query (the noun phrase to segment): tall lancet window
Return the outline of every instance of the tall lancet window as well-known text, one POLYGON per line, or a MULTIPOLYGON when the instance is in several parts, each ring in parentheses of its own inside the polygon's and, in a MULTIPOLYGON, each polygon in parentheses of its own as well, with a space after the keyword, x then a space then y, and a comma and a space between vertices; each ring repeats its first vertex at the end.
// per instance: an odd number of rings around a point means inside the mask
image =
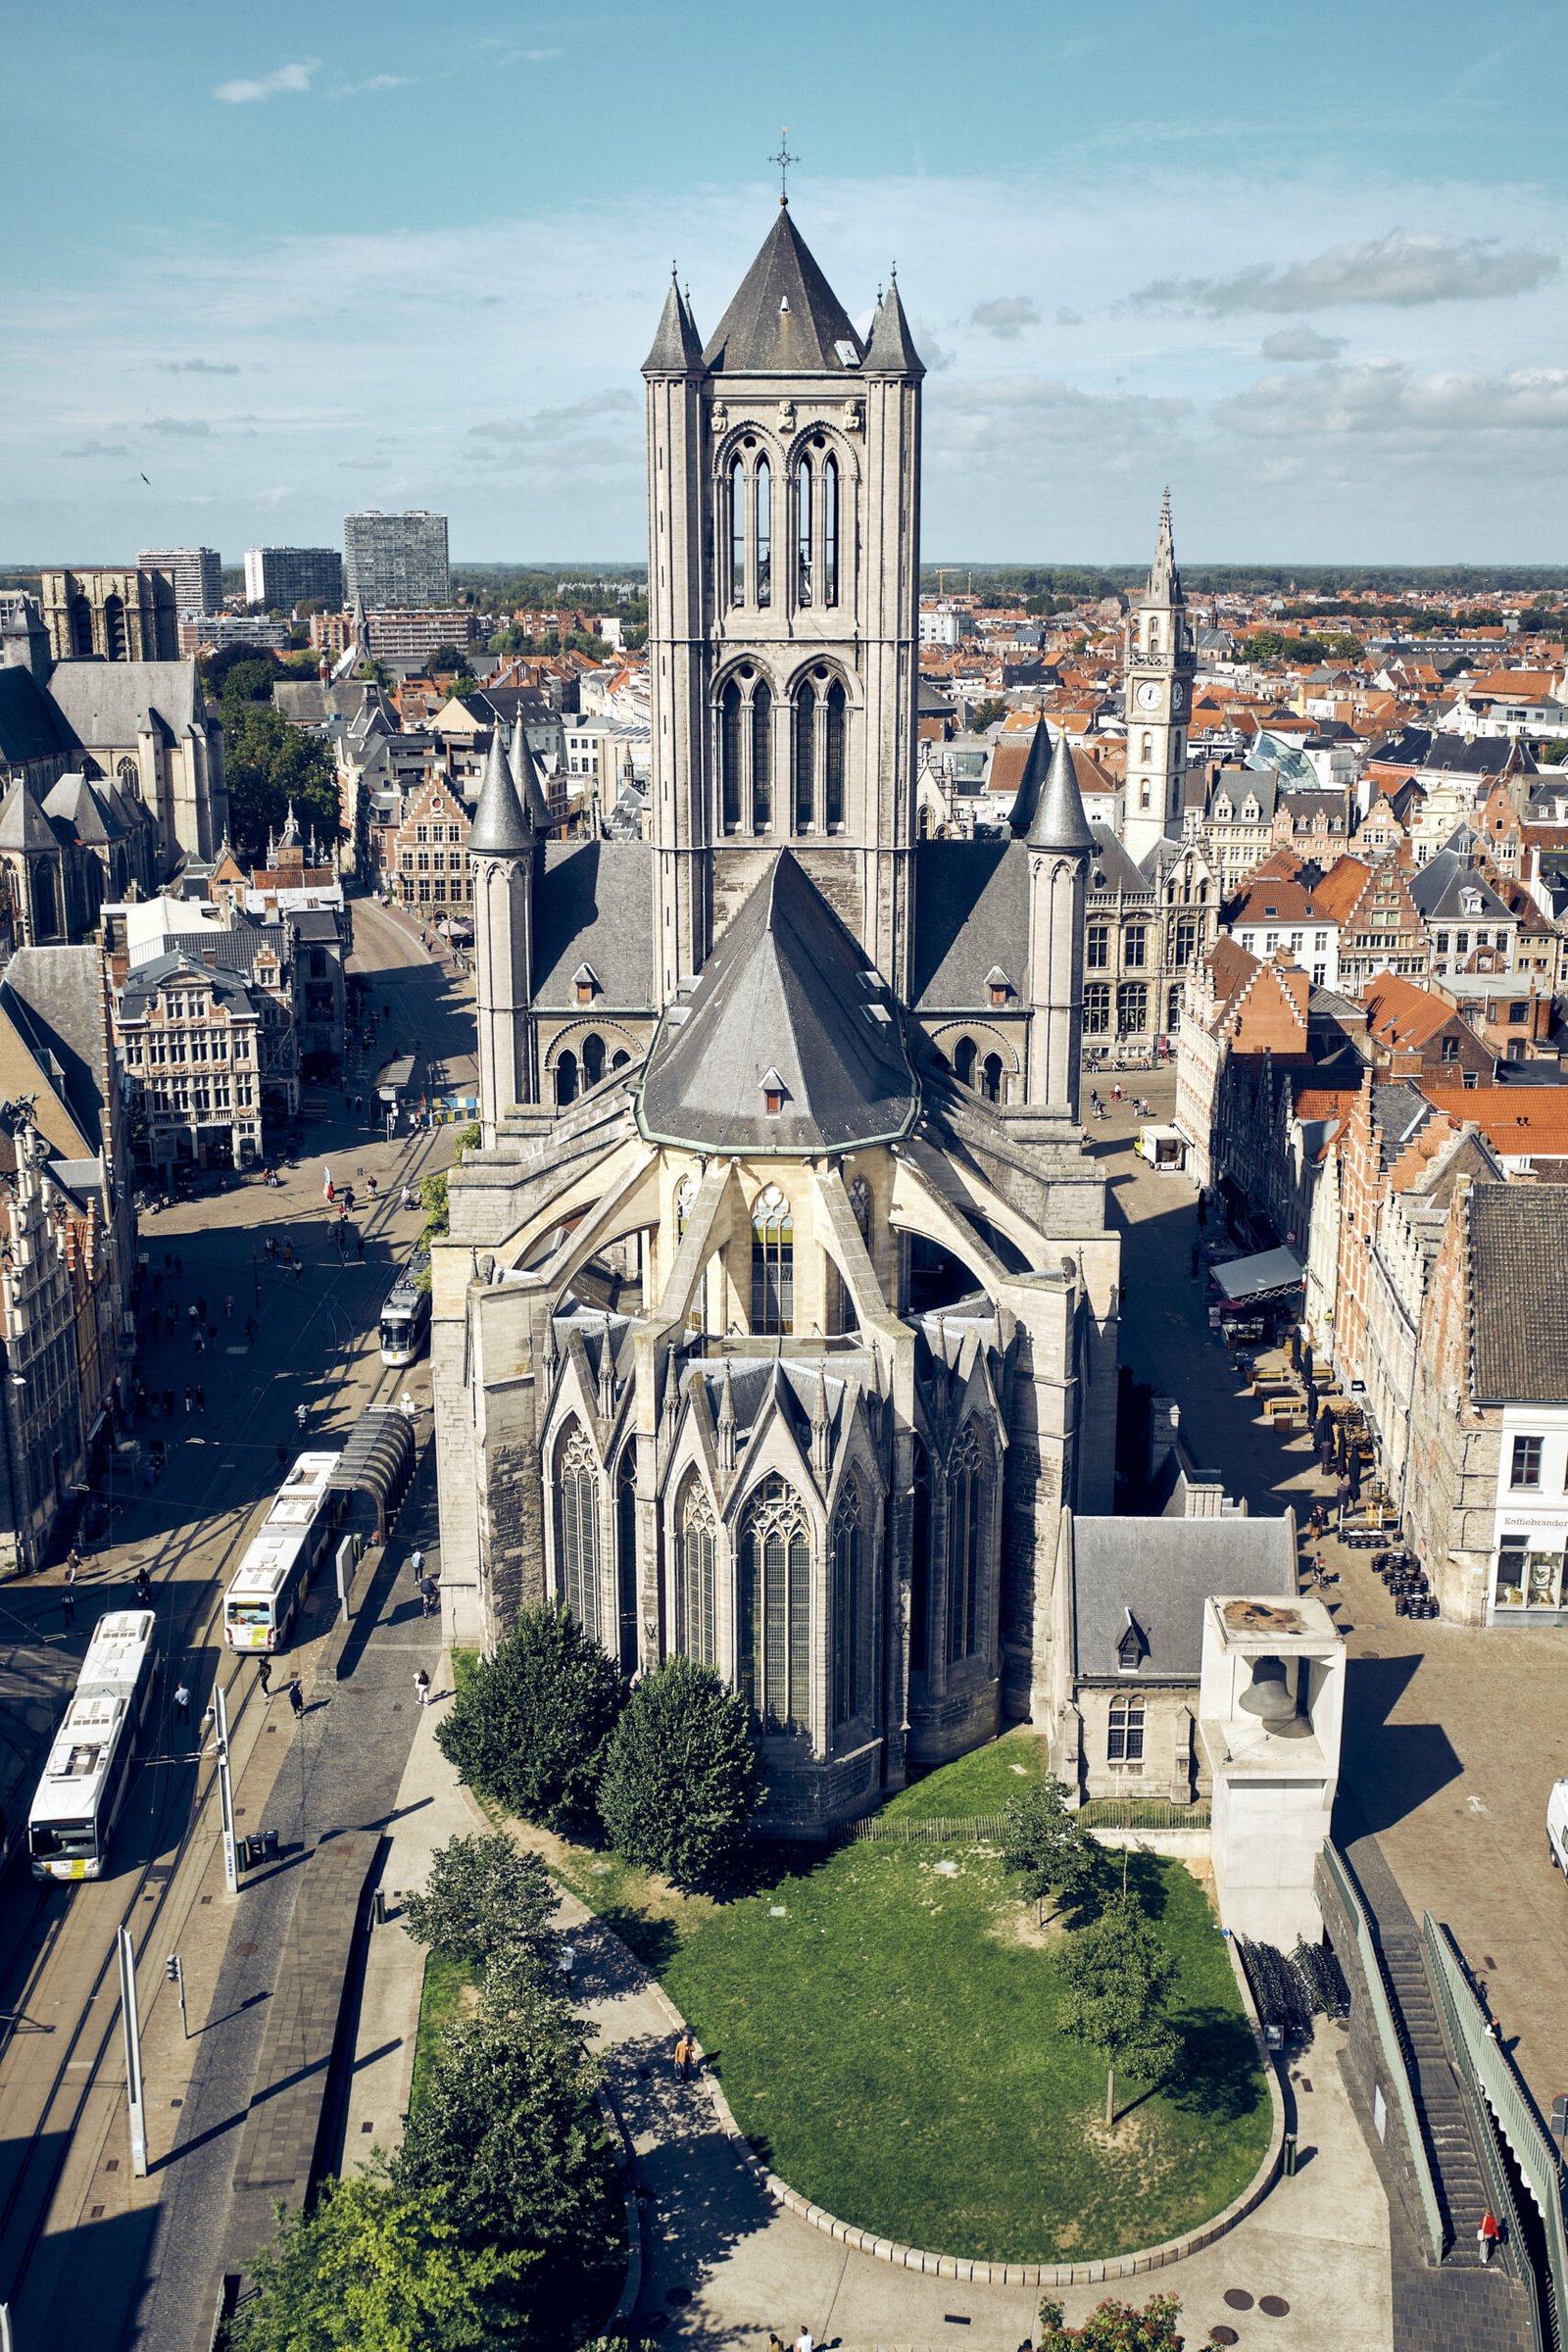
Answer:
POLYGON ((760 680, 754 690, 751 707, 752 761, 752 828, 754 832, 766 832, 772 822, 772 699, 766 683, 760 680))
POLYGON ((837 606, 839 586, 839 467, 836 460, 830 453, 824 463, 821 475, 822 536, 822 602, 828 607, 837 606))
POLYGON ((738 605, 746 601, 746 518, 747 497, 746 468, 743 461, 737 457, 730 469, 729 487, 731 556, 731 603, 738 605))
POLYGON ((596 1462, 580 1426, 572 1422, 558 1457, 558 1537, 561 1595, 590 1637, 600 1637, 599 1554, 599 1511, 600 1486, 596 1462))
POLYGON ((715 1529, 712 1508, 704 1490, 694 1476, 688 1483, 679 1512, 676 1585, 677 1642, 683 1654, 710 1668, 717 1664, 715 1622, 715 1529))
POLYGON ((721 822, 726 833, 740 829, 743 786, 743 698, 739 682, 732 678, 725 686, 720 701, 721 822))
POLYGON ((770 605, 771 530, 772 519, 771 471, 767 459, 763 458, 758 462, 755 480, 756 517, 756 598, 760 608, 770 605))
POLYGON ((797 568, 796 601, 801 607, 809 607, 813 600, 813 527, 812 473, 808 459, 803 458, 798 464, 796 471, 797 568))
POLYGON ((810 831, 814 826, 815 750, 817 734, 817 710, 815 689, 809 679, 803 683, 796 697, 794 734, 794 775, 795 830, 799 833, 810 831))
POLYGON ((826 827, 830 831, 842 829, 845 817, 845 795, 847 698, 843 684, 835 679, 828 687, 823 706, 824 747, 824 803, 826 827))
POLYGON ((810 1552, 807 1522, 798 1496, 776 1474, 763 1480, 748 1509, 740 1544, 738 1676, 741 1693, 767 1731, 809 1731, 810 1608, 810 1552))
POLYGON ((863 1712, 866 1703, 868 1636, 866 1598, 864 1590, 861 1510, 858 1491, 852 1477, 847 1484, 832 1525, 832 1642, 833 1720, 836 1727, 846 1725, 863 1712))
POLYGON ((791 1205, 777 1186, 769 1186, 760 1195, 754 1206, 753 1238, 752 1329, 755 1335, 775 1336, 789 1333, 793 1326, 793 1230, 791 1205))
POLYGON ((951 1459, 948 1484, 948 1600, 947 1658, 951 1665, 974 1654, 978 1644, 985 1497, 984 1459, 973 1420, 967 1423, 951 1459))

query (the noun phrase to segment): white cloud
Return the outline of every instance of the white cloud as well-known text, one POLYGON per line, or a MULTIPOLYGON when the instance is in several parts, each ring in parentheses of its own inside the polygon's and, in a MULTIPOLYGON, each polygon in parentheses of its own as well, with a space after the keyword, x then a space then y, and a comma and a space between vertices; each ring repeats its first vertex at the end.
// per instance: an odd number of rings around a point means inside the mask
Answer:
POLYGON ((1259 347, 1259 358, 1276 362, 1302 363, 1331 360, 1346 348, 1346 338, 1325 336, 1311 326, 1276 330, 1264 338, 1259 347))
POLYGON ((1492 376, 1458 371, 1420 375, 1395 360, 1324 366, 1306 374, 1277 374, 1265 377, 1221 405, 1221 417, 1246 432, 1288 440, 1366 434, 1395 435, 1413 445, 1432 435, 1455 435, 1467 442, 1477 434, 1568 432, 1568 368, 1519 369, 1492 376))
POLYGON ((361 94, 375 93, 413 85, 419 77, 411 75, 380 73, 359 81, 343 84, 331 90, 328 94, 332 99, 341 99, 361 94))
POLYGON ((172 438, 205 438, 210 436, 212 427, 205 419, 163 416, 147 420, 145 429, 160 436, 172 438))
POLYGON ((215 363, 199 357, 181 361, 158 362, 159 371, 173 374, 185 373, 205 375, 229 376, 240 373, 240 368, 234 363, 215 363))
POLYGON ((258 103, 277 94, 309 94, 313 76, 321 70, 321 60, 308 59, 286 64, 264 77, 232 79, 217 86, 211 94, 220 102, 230 105, 258 103))
POLYGON ((95 440, 90 440, 75 447, 63 450, 59 454, 66 459, 126 458, 129 454, 126 445, 119 443, 107 443, 95 440))
POLYGON ((1337 246, 1295 264, 1255 263, 1223 277, 1168 277, 1148 283, 1129 298, 1137 306, 1170 306, 1215 317, 1250 311, 1290 313, 1350 305, 1377 304, 1402 308, 1448 301, 1490 299, 1531 291, 1560 273, 1556 255, 1531 247, 1506 247, 1498 239, 1394 231, 1379 240, 1337 246))
POLYGON ((1041 314, 1035 302, 1027 296, 996 297, 975 306, 970 313, 970 323, 1000 340, 1012 341, 1019 340, 1025 329, 1041 324, 1041 314))

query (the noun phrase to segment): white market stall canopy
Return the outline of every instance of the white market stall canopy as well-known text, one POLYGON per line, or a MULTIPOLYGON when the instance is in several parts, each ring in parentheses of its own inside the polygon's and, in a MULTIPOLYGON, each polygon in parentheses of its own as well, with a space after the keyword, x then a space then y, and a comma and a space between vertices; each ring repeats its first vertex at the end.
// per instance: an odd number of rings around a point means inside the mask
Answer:
POLYGON ((1211 1279, 1229 1303, 1257 1302, 1284 1296, 1301 1286, 1304 1270, 1287 1248, 1281 1248, 1214 1266, 1211 1279))

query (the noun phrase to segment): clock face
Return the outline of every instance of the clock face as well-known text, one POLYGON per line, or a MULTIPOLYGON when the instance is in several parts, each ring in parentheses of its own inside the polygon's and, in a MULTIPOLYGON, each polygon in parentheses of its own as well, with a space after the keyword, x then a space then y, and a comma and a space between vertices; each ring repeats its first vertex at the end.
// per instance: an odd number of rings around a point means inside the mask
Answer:
POLYGON ((1155 680, 1146 680, 1140 684, 1137 690, 1136 698, 1139 708, 1145 710, 1152 710, 1158 708, 1160 697, 1160 686, 1155 680))
POLYGON ((1171 706, 1173 715, 1180 716, 1184 709, 1185 697, 1183 689, 1179 683, 1172 687, 1171 706))

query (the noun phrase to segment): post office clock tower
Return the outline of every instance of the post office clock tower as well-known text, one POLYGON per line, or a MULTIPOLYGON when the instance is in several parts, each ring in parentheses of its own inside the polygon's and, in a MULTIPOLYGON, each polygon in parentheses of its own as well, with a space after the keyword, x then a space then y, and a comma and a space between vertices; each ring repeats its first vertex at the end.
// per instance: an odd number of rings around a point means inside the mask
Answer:
POLYGON ((1140 864, 1162 837, 1179 835, 1182 825, 1183 794, 1195 662, 1185 600, 1174 556, 1168 490, 1163 499, 1154 555, 1147 590, 1134 609, 1129 631, 1125 701, 1128 745, 1123 845, 1140 864))

